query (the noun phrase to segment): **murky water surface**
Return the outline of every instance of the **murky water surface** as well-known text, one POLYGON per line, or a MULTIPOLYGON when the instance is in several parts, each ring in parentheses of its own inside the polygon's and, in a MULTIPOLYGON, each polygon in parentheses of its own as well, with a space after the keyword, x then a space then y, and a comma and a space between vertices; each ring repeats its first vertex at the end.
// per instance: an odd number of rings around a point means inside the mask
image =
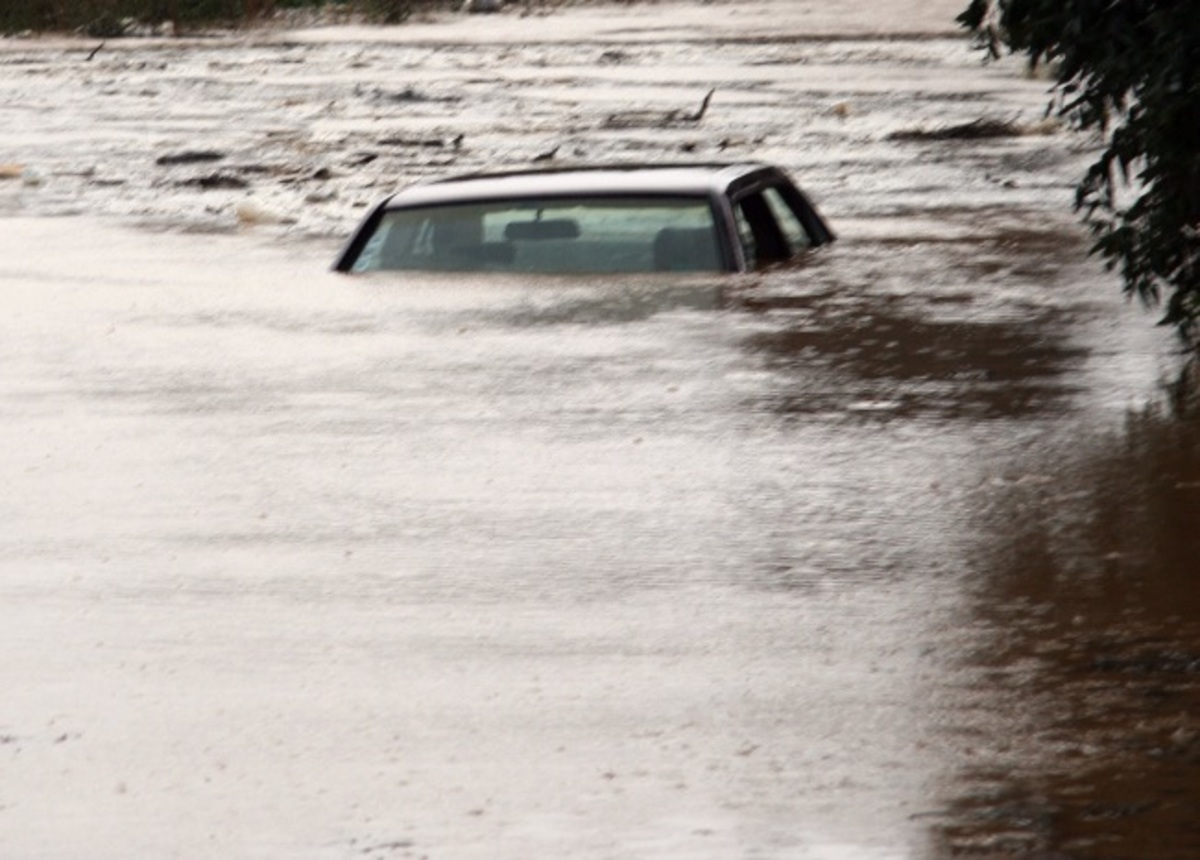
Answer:
POLYGON ((1000 115, 1035 128, 1046 95, 1011 66, 984 67, 949 30, 954 6, 912 14, 897 1, 878 12, 890 29, 789 4, 771 26, 711 4, 707 29, 681 29, 670 8, 575 13, 384 30, 262 32, 212 39, 96 45, 54 40, 0 42, 0 161, 22 166, 0 181, 0 399, 0 594, 0 762, 0 847, 6 856, 1050 858, 1190 858, 1200 853, 1200 591, 1195 588, 1200 432, 1159 384, 1176 370, 1170 342, 1092 260, 1069 212, 1070 186, 1089 143, 1060 132, 972 142, 899 142, 889 133, 1000 115), (842 240, 793 269, 721 280, 531 281, 332 276, 326 266, 362 209, 399 182, 517 161, 553 150, 556 159, 765 158, 790 167, 838 229, 842 240), (612 119, 689 106, 715 86, 712 112, 690 127, 613 127, 612 119), (162 156, 204 151, 221 158, 158 164, 162 156))

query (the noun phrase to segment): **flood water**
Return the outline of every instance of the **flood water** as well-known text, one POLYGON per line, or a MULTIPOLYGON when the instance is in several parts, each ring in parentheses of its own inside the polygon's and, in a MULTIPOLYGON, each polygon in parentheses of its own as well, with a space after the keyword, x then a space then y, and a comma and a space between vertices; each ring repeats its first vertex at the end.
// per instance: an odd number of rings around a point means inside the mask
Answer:
POLYGON ((51 39, 0 41, 0 163, 16 165, 0 183, 0 404, 0 689, 0 852, 6 856, 774 858, 1191 858, 1200 854, 1200 589, 1200 421, 1169 386, 1179 368, 1172 341, 1094 259, 1070 212, 1071 186, 1091 142, 1041 125, 1046 87, 1009 63, 984 67, 951 27, 956 4, 894 2, 855 14, 794 3, 585 8, 380 28, 339 27, 106 43, 51 39), (333 276, 327 266, 367 204, 412 178, 516 163, 552 151, 554 159, 766 158, 792 170, 841 238, 791 270, 719 279, 537 280, 333 276), (889 134, 983 118, 1009 118, 1038 134, 974 141, 895 141, 889 134), (701 123, 663 127, 646 112, 694 107, 711 87, 717 94, 701 123))

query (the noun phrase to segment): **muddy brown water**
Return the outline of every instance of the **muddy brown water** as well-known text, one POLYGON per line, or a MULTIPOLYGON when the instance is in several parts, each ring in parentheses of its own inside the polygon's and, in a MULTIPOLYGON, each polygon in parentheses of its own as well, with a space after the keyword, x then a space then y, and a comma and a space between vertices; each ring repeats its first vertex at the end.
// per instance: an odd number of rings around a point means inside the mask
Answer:
POLYGON ((0 278, 8 310, 0 326, 0 471, 6 483, 1 531, 0 845, 9 856, 194 856, 435 857, 1190 858, 1200 854, 1200 589, 1200 429, 1194 405, 1170 390, 1178 360, 1152 316, 1126 304, 1069 215, 1070 187, 1090 144, 1064 132, 975 141, 893 141, 891 132, 993 116, 1039 128, 1045 89, 1010 66, 983 67, 948 28, 921 18, 906 32, 784 18, 774 33, 721 24, 715 3, 712 32, 678 32, 666 11, 574 35, 546 17, 408 31, 327 30, 106 45, 6 40, 0 51, 4 161, 22 166, 0 184, 0 278), (397 182, 553 152, 556 158, 763 157, 791 168, 833 222, 841 241, 791 269, 721 280, 507 281, 334 277, 325 268, 362 209, 397 182), (690 106, 715 86, 713 106, 699 125, 637 126, 653 114, 690 106), (221 157, 158 164, 160 157, 203 150, 221 157))

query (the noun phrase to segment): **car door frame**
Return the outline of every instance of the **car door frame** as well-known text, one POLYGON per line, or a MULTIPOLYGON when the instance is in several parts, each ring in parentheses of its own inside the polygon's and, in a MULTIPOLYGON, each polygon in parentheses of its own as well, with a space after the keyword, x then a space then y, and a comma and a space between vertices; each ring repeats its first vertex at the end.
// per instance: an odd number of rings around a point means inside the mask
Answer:
MULTIPOLYGON (((737 261, 739 270, 746 271, 756 268, 747 258, 737 226, 737 210, 748 199, 769 189, 776 190, 795 216, 809 237, 811 247, 827 244, 836 238, 833 232, 819 215, 807 197, 784 172, 772 167, 765 167, 739 177, 731 182, 723 195, 722 218, 726 223, 726 232, 734 246, 732 256, 737 261)), ((767 212, 765 217, 769 218, 775 230, 780 232, 778 221, 772 213, 767 212)), ((790 253, 784 259, 791 259, 794 255, 790 253)))

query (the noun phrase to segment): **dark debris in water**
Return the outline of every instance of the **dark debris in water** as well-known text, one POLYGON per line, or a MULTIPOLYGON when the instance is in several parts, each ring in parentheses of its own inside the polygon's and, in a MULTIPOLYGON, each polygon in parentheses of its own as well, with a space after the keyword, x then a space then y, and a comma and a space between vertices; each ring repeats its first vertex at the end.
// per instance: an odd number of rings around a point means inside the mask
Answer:
POLYGON ((611 114, 604 120, 603 127, 607 129, 668 128, 679 126, 691 126, 699 123, 707 112, 716 90, 711 88, 704 96, 695 110, 691 111, 681 108, 666 110, 625 110, 611 114))
POLYGON ((381 101, 400 104, 438 103, 451 104, 461 102, 463 97, 456 95, 430 95, 410 86, 397 92, 388 92, 377 89, 373 90, 371 94, 373 98, 381 101))
POLYGON ((925 141, 976 140, 994 138, 1019 137, 1026 133, 1022 126, 1012 121, 982 118, 965 123, 946 126, 933 129, 910 129, 897 131, 889 134, 887 139, 897 141, 925 141))
POLYGON ((465 134, 458 134, 452 138, 432 137, 398 136, 387 137, 380 140, 379 145, 386 146, 416 148, 429 148, 438 149, 445 148, 460 149, 465 138, 465 134))
POLYGON ((156 165, 169 166, 188 165, 200 163, 209 163, 219 161, 226 157, 225 153, 214 150, 191 150, 162 155, 155 160, 156 165))
POLYGON ((246 180, 234 175, 222 173, 216 173, 182 181, 178 184, 182 187, 197 187, 203 190, 239 190, 248 188, 250 183, 246 180))

